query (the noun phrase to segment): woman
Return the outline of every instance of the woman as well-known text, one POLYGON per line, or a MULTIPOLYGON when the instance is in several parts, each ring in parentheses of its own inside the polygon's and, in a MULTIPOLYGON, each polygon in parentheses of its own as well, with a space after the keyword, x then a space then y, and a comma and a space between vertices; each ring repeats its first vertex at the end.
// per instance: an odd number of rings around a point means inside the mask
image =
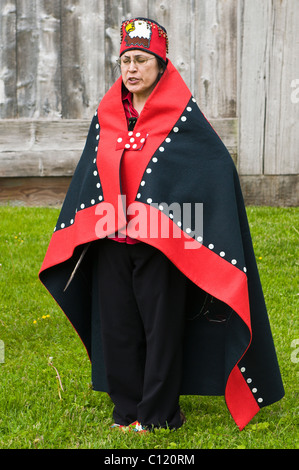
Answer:
POLYGON ((137 431, 159 427, 179 428, 185 422, 178 403, 180 394, 225 395, 229 410, 241 430, 261 408, 281 398, 284 393, 255 260, 237 173, 225 146, 201 113, 193 97, 177 71, 166 57, 168 42, 166 30, 154 21, 144 18, 136 18, 123 22, 121 29, 120 65, 121 75, 102 100, 92 122, 85 147, 68 192, 40 273, 40 278, 66 314, 82 339, 91 360, 94 390, 108 391, 114 405, 115 426, 127 426, 133 423, 137 431))

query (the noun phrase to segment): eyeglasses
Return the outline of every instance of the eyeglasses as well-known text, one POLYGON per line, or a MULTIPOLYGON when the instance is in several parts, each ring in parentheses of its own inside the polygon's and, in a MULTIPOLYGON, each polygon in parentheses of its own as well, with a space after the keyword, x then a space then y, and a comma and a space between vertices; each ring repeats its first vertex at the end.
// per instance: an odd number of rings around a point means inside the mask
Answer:
POLYGON ((131 62, 133 61, 136 66, 142 66, 146 64, 149 60, 155 59, 155 57, 151 57, 149 58, 142 56, 135 56, 135 57, 131 59, 131 58, 127 56, 123 56, 119 58, 116 61, 118 65, 127 67, 130 66, 131 62))

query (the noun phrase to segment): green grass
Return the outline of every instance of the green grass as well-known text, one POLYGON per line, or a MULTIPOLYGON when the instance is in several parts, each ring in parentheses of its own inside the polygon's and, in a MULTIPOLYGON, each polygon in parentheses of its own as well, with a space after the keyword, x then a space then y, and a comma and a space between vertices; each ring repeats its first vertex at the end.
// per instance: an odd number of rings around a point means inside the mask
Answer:
POLYGON ((112 422, 112 406, 108 395, 90 390, 90 364, 83 345, 62 312, 38 280, 38 274, 58 213, 58 209, 38 208, 15 208, 3 205, 0 209, 0 340, 4 341, 5 351, 4 362, 0 363, 0 448, 5 449, 55 449, 77 448, 132 449, 225 449, 260 448, 271 449, 298 448, 298 364, 299 356, 291 342, 299 339, 298 322, 298 266, 299 212, 297 208, 248 208, 248 215, 251 227, 255 250, 269 313, 271 325, 286 392, 285 399, 262 410, 242 432, 238 430, 227 409, 223 397, 181 397, 181 405, 187 417, 187 423, 177 431, 162 430, 144 435, 132 433, 126 434, 108 429, 112 422), (63 391, 59 389, 55 369, 48 364, 50 355, 61 379, 63 391))

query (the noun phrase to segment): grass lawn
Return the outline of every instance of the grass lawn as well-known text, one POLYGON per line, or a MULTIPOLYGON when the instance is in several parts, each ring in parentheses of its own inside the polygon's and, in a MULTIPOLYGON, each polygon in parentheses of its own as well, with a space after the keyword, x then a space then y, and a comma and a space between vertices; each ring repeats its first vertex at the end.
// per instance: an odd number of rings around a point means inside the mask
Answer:
POLYGON ((59 213, 58 209, 1 206, 0 209, 0 449, 66 449, 70 448, 137 449, 252 449, 256 448, 273 449, 298 448, 298 382, 299 342, 298 319, 298 264, 299 208, 275 208, 251 207, 247 209, 254 245, 286 393, 285 398, 260 412, 242 432, 238 430, 227 408, 223 397, 181 397, 181 405, 187 417, 187 423, 177 431, 161 430, 147 434, 125 433, 108 429, 112 423, 112 406, 108 395, 90 390, 90 364, 83 345, 67 319, 39 281, 37 275, 59 213), (54 366, 60 374, 63 391, 60 387, 54 366), (4 345, 4 358, 1 350, 4 345), (49 357, 53 358, 50 366, 49 357))

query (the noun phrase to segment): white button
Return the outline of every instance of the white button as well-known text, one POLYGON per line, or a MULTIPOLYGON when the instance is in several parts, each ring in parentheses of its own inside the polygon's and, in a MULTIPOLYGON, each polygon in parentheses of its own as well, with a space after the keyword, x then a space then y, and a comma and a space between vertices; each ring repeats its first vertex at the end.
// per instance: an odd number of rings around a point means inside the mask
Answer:
POLYGON ((252 379, 250 378, 248 378, 247 381, 248 384, 252 383, 252 379))
POLYGON ((181 119, 181 121, 185 122, 187 119, 185 116, 182 116, 181 119))
POLYGON ((130 144, 126 144, 125 147, 127 149, 131 148, 130 147, 130 144))
POLYGON ((164 152, 165 148, 164 150, 164 147, 161 146, 159 149, 160 152, 164 152))
POLYGON ((141 184, 141 186, 145 186, 145 181, 142 181, 141 184))
POLYGON ((117 142, 121 143, 123 139, 121 137, 117 139, 117 142))
POLYGON ((209 244, 208 247, 208 248, 212 250, 213 248, 214 250, 214 245, 213 244, 209 244))
POLYGON ((152 199, 150 198, 148 198, 147 201, 147 203, 151 204, 152 203, 152 199))
POLYGON ((137 134, 136 132, 136 137, 140 137, 141 134, 138 132, 137 134))
POLYGON ((165 142, 168 143, 172 142, 171 141, 171 139, 170 138, 166 138, 165 142))
POLYGON ((234 265, 238 264, 236 263, 238 262, 234 259, 230 262, 234 265))
POLYGON ((98 172, 97 174, 97 171, 94 171, 93 174, 95 176, 97 176, 98 172))
POLYGON ((133 134, 133 132, 131 131, 127 134, 130 136, 134 135, 133 134))
POLYGON ((176 134, 179 130, 179 128, 178 127, 174 127, 173 130, 176 134))
POLYGON ((187 111, 190 112, 192 111, 192 108, 191 107, 187 107, 187 111))
POLYGON ((253 388, 252 391, 254 393, 258 392, 257 391, 257 388, 253 388))
POLYGON ((240 369, 243 374, 246 370, 246 369, 247 368, 243 367, 240 369))
POLYGON ((132 137, 131 139, 130 139, 131 144, 132 143, 136 140, 132 137))
POLYGON ((152 172, 152 171, 149 167, 146 171, 148 174, 152 172))
POLYGON ((83 209, 85 208, 85 204, 82 203, 80 206, 82 210, 83 209))
POLYGON ((61 225, 61 228, 65 228, 65 224, 63 222, 61 225))
POLYGON ((225 252, 223 251, 221 251, 220 254, 221 257, 224 257, 225 256, 225 252))
POLYGON ((94 203, 95 205, 95 200, 93 198, 91 201, 92 206, 94 203))
POLYGON ((153 157, 152 160, 154 163, 158 162, 158 158, 157 157, 153 157))
POLYGON ((258 401, 260 403, 264 402, 263 401, 263 398, 258 398, 257 402, 258 401))

